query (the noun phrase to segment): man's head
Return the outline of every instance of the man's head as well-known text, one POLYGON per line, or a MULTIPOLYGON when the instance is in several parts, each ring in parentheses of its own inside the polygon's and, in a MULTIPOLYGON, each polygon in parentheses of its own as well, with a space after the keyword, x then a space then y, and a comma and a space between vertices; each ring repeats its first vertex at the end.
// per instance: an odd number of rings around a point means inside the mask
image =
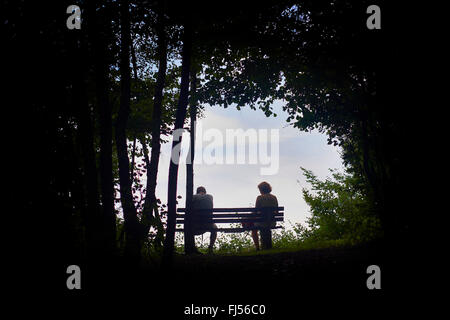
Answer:
POLYGON ((203 186, 199 186, 201 187, 198 187, 196 193, 199 194, 206 194, 206 190, 203 186))
POLYGON ((259 189, 261 194, 269 194, 272 190, 272 189, 269 183, 268 183, 264 181, 265 182, 261 182, 258 186, 259 189))

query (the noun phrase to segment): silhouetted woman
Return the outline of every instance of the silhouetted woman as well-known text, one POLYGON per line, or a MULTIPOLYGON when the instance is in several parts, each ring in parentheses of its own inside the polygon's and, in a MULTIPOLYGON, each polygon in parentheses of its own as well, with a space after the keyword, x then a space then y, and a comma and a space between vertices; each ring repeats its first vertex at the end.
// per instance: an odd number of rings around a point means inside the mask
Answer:
MULTIPOLYGON (((256 208, 271 207, 278 207, 278 202, 276 197, 271 193, 272 189, 269 183, 265 182, 259 183, 258 188, 261 194, 257 197, 255 206, 256 208)), ((252 230, 252 236, 256 249, 260 251, 260 247, 258 234, 258 230, 252 230)), ((260 223, 253 224, 257 227, 261 227, 266 226, 264 222, 260 223)), ((275 225, 275 222, 271 223, 275 225)), ((273 227, 273 225, 270 226, 273 227)))

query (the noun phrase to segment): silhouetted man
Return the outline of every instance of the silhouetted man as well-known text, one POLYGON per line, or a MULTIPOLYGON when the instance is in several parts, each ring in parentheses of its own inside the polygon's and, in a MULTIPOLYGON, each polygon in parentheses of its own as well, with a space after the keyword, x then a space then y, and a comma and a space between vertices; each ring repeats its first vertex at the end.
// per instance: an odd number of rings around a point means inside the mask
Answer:
MULTIPOLYGON (((193 211, 193 215, 197 217, 201 216, 210 217, 212 216, 213 203, 213 199, 212 195, 206 193, 206 189, 201 186, 197 188, 197 193, 193 196, 192 205, 193 211)), ((208 248, 208 252, 212 253, 215 241, 217 237, 217 226, 212 222, 207 222, 203 223, 195 223, 193 227, 193 235, 200 235, 206 232, 210 231, 210 243, 208 248)))

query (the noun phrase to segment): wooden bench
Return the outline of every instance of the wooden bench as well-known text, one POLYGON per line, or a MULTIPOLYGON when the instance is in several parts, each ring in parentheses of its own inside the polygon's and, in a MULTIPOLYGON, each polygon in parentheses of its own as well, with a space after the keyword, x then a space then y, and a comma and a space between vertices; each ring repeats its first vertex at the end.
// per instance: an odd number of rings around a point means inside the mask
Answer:
MULTIPOLYGON (((280 222, 284 221, 284 207, 267 207, 265 208, 215 208, 208 210, 198 210, 213 212, 212 215, 206 215, 196 214, 191 221, 193 225, 198 224, 210 223, 221 224, 239 224, 238 227, 217 228, 216 232, 232 233, 236 233, 254 230, 260 230, 262 249, 268 249, 272 247, 272 234, 271 229, 284 228, 281 226, 276 224, 276 222, 280 222), (241 224, 244 222, 260 223, 264 222, 268 227, 252 226, 254 227, 245 227, 241 224), (275 226, 272 224, 275 221, 275 226)), ((186 208, 177 208, 176 225, 184 225, 186 216, 185 217, 186 208)), ((176 228, 176 231, 181 232, 186 230, 182 228, 176 228)))

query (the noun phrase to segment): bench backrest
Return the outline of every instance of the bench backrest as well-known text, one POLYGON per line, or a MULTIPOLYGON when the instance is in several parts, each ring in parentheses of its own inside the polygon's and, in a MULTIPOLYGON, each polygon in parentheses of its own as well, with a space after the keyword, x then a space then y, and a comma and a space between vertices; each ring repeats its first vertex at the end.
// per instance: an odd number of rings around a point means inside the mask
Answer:
MULTIPOLYGON (((207 222, 220 223, 232 223, 253 222, 276 221, 283 221, 284 213, 284 207, 266 207, 262 208, 218 208, 198 210, 192 218, 192 222, 203 223, 207 222), (213 214, 203 215, 201 213, 202 211, 207 212, 213 212, 213 214)), ((185 220, 185 214, 177 214, 176 224, 184 224, 185 220)), ((187 209, 178 207, 177 212, 185 213, 187 209)))

